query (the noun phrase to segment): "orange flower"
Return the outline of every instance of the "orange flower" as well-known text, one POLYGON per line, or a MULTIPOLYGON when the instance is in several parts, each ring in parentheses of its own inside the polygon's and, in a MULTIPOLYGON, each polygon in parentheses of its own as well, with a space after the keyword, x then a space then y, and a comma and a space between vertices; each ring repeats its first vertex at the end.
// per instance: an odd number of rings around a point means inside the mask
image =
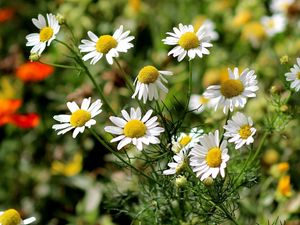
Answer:
POLYGON ((29 62, 25 63, 20 66, 19 67, 16 72, 16 76, 20 79, 25 82, 31 82, 29 81, 36 82, 43 80, 53 73, 54 72, 54 68, 51 66, 37 62, 29 62))
POLYGON ((14 15, 15 11, 11 8, 0 8, 0 23, 3 23, 11 19, 14 15))
POLYGON ((282 196, 286 197, 290 197, 292 194, 290 180, 290 176, 286 175, 282 177, 281 177, 278 184, 277 188, 277 192, 282 196))
POLYGON ((16 112, 20 107, 22 103, 22 101, 18 99, 17 100, 5 99, 0 99, 0 106, 1 104, 0 111, 0 126, 2 126, 9 123, 21 128, 32 128, 38 125, 40 119, 38 115, 33 113, 27 114, 28 115, 17 114, 16 112))

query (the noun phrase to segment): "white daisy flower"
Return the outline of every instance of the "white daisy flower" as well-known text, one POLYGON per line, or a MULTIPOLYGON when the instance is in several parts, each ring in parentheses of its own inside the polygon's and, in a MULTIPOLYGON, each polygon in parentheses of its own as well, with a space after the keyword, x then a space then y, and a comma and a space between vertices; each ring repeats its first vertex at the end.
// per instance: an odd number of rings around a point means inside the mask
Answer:
POLYGON ((272 12, 275 13, 287 13, 289 8, 295 1, 296 0, 272 0, 270 7, 272 12))
POLYGON ((290 82, 292 82, 290 86, 292 88, 296 90, 297 93, 300 89, 300 58, 297 58, 297 62, 290 70, 290 72, 286 73, 285 74, 286 80, 290 82))
POLYGON ((286 18, 284 15, 280 14, 275 14, 269 17, 267 16, 262 17, 261 19, 261 23, 262 23, 266 31, 267 35, 271 37, 278 33, 282 32, 285 30, 286 24, 286 18))
POLYGON ((167 38, 162 40, 164 44, 171 45, 177 45, 167 55, 173 55, 173 57, 178 57, 179 62, 183 60, 186 55, 188 54, 189 60, 194 59, 197 54, 201 59, 203 55, 207 55, 210 53, 207 48, 214 46, 210 42, 211 38, 208 32, 206 31, 205 26, 201 26, 195 34, 193 25, 184 25, 180 23, 179 28, 175 27, 173 29, 174 33, 168 32, 167 33, 169 36, 167 38))
POLYGON ((224 134, 225 137, 231 138, 227 141, 230 142, 234 142, 235 144, 235 149, 237 149, 241 148, 244 144, 249 145, 249 144, 254 142, 254 141, 253 137, 256 132, 256 130, 253 126, 253 122, 251 118, 252 117, 246 117, 243 113, 237 112, 233 117, 232 115, 232 119, 228 121, 226 125, 223 126, 226 131, 224 134))
POLYGON ((198 142, 201 135, 203 134, 203 130, 201 129, 200 129, 195 128, 191 129, 190 133, 186 134, 187 133, 180 133, 179 137, 178 138, 172 137, 172 150, 174 153, 178 153, 179 152, 183 149, 188 149, 194 147, 194 145, 198 142))
POLYGON ((135 38, 132 36, 128 36, 130 31, 123 32, 123 27, 122 25, 114 32, 113 36, 109 35, 102 35, 98 37, 92 32, 88 30, 88 35, 91 40, 85 39, 81 40, 82 45, 78 45, 81 52, 88 53, 81 58, 85 61, 91 59, 90 64, 95 64, 105 55, 106 59, 109 64, 113 64, 113 57, 119 57, 119 52, 128 52, 126 51, 134 46, 130 42, 135 38))
POLYGON ((219 39, 219 35, 215 30, 215 25, 213 21, 209 19, 205 19, 205 21, 204 21, 202 26, 204 26, 206 30, 206 31, 209 35, 210 36, 212 41, 218 40, 219 39))
POLYGON ((134 82, 136 86, 136 87, 135 91, 131 98, 135 98, 138 94, 138 98, 140 101, 143 97, 143 101, 145 104, 148 98, 150 102, 154 99, 157 100, 159 99, 159 95, 158 90, 159 89, 166 93, 168 92, 168 90, 163 83, 163 82, 167 83, 168 81, 162 76, 168 76, 173 75, 173 73, 169 71, 160 71, 156 68, 153 66, 148 65, 144 67, 140 70, 138 75, 134 82))
POLYGON ((33 33, 26 36, 27 41, 26 46, 33 46, 31 50, 31 53, 37 53, 39 56, 43 52, 46 47, 46 44, 48 47, 55 38, 56 38, 56 34, 60 31, 60 26, 56 18, 53 14, 49 13, 51 14, 46 14, 47 20, 47 24, 44 16, 40 14, 38 15, 38 19, 33 18, 32 20, 33 24, 41 31, 38 33, 33 33))
POLYGON ((121 111, 123 118, 111 116, 109 119, 117 126, 107 126, 103 129, 108 133, 119 135, 111 140, 111 142, 115 142, 120 141, 117 147, 118 150, 127 145, 131 143, 136 146, 139 151, 143 150, 143 145, 156 144, 161 143, 157 136, 164 132, 164 128, 158 126, 159 124, 157 121, 158 117, 156 116, 150 118, 151 114, 152 114, 153 110, 148 110, 146 114, 142 117, 141 113, 141 109, 138 107, 137 109, 131 108, 130 115, 124 110, 121 111))
POLYGON ((212 100, 205 97, 203 96, 205 95, 192 94, 190 98, 189 106, 189 110, 196 114, 200 114, 202 112, 206 109, 208 108, 212 108, 214 105, 212 100))
POLYGON ((67 102, 67 106, 71 112, 73 114, 69 115, 57 115, 53 117, 56 121, 60 122, 60 124, 56 124, 51 127, 55 130, 59 130, 58 135, 63 134, 73 129, 74 129, 72 137, 75 138, 78 134, 79 133, 83 133, 85 129, 85 127, 90 128, 91 126, 96 124, 96 120, 92 118, 94 118, 94 117, 102 112, 101 108, 102 104, 101 100, 99 99, 90 105, 91 101, 91 98, 86 98, 82 100, 81 108, 74 102, 67 102))
POLYGON ((168 175, 179 174, 181 172, 182 172, 186 165, 188 159, 187 156, 187 149, 182 149, 180 152, 173 156, 173 158, 174 162, 172 162, 168 163, 169 169, 164 170, 163 173, 164 175, 168 175))
POLYGON ((256 75, 254 70, 245 69, 240 75, 237 67, 235 67, 234 70, 228 69, 229 75, 229 79, 225 80, 219 85, 215 85, 209 86, 204 94, 205 97, 213 100, 215 105, 215 110, 220 106, 224 106, 223 111, 225 114, 228 110, 233 111, 234 107, 244 107, 247 101, 247 98, 254 97, 256 96, 255 92, 259 89, 257 85, 256 75))
POLYGON ((20 214, 14 209, 8 209, 8 210, 0 212, 0 224, 3 225, 25 225, 30 224, 36 221, 36 218, 34 217, 32 217, 22 220, 20 214))
POLYGON ((226 164, 230 157, 227 153, 228 152, 227 145, 227 141, 225 140, 222 141, 221 145, 219 145, 219 132, 217 129, 214 134, 210 132, 211 133, 203 135, 200 139, 200 145, 196 144, 189 154, 190 158, 190 165, 198 178, 199 176, 202 181, 210 176, 215 179, 219 172, 223 178, 225 176, 225 172, 226 164))

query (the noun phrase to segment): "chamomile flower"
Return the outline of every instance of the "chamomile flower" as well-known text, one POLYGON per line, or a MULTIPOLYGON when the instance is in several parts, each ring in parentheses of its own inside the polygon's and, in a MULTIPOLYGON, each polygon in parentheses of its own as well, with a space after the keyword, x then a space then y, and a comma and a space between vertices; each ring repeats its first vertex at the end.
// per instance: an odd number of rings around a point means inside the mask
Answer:
POLYGON ((228 110, 233 111, 234 107, 244 107, 247 101, 247 98, 254 97, 257 95, 255 93, 258 89, 257 82, 255 72, 254 70, 245 69, 240 75, 237 66, 234 70, 228 69, 229 75, 229 79, 225 80, 219 85, 213 85, 208 87, 204 95, 205 97, 213 100, 215 105, 215 111, 219 106, 224 106, 223 111, 225 114, 228 110))
POLYGON ((126 53, 128 49, 133 48, 133 44, 129 43, 135 38, 132 36, 128 36, 130 31, 123 32, 123 26, 121 25, 114 33, 112 36, 107 34, 98 37, 92 32, 88 30, 88 35, 91 40, 84 39, 80 41, 82 43, 79 47, 80 51, 87 54, 82 57, 84 61, 91 59, 90 64, 96 64, 104 55, 109 64, 113 64, 113 58, 118 57, 120 52, 126 53))
POLYGON ((204 134, 199 141, 201 143, 194 146, 189 154, 190 158, 190 165, 195 173, 197 177, 200 177, 201 181, 209 177, 216 178, 219 173, 223 177, 225 176, 225 172, 226 164, 229 159, 228 151, 227 146, 227 141, 223 140, 219 146, 219 132, 217 129, 214 133, 204 134))
POLYGON ((203 130, 201 129, 194 128, 189 132, 191 133, 180 133, 179 137, 178 138, 172 137, 172 151, 176 153, 180 152, 183 149, 188 149, 194 147, 194 145, 198 142, 200 137, 203 133, 203 130))
POLYGON ((101 108, 102 104, 101 100, 97 99, 94 103, 90 104, 91 102, 91 98, 86 98, 82 100, 81 108, 74 102, 67 102, 67 106, 71 112, 73 114, 69 115, 57 115, 53 117, 56 121, 60 122, 60 124, 56 124, 51 127, 55 130, 59 130, 58 135, 63 134, 73 129, 74 129, 72 137, 75 138, 78 134, 79 133, 83 133, 85 129, 85 127, 90 128, 91 126, 96 124, 96 120, 92 118, 94 118, 94 117, 102 112, 101 108))
POLYGON ((140 101, 143 97, 143 102, 146 103, 147 99, 151 101, 154 99, 157 100, 159 99, 159 89, 166 93, 168 92, 168 90, 163 83, 163 82, 167 83, 167 80, 162 76, 168 76, 173 75, 173 73, 169 71, 162 71, 156 70, 158 69, 153 66, 150 65, 143 67, 139 72, 137 77, 134 83, 135 83, 136 87, 134 94, 133 93, 132 98, 135 98, 137 95, 140 101))
POLYGON ((186 165, 188 159, 187 156, 187 149, 182 149, 180 152, 173 156, 173 160, 175 161, 168 163, 168 165, 169 169, 164 170, 163 173, 164 175, 168 175, 179 174, 181 172, 182 172, 186 165))
POLYGON ((286 26, 286 18, 284 15, 280 14, 275 14, 269 17, 267 16, 265 16, 261 18, 261 22, 263 25, 266 31, 267 35, 271 37, 278 33, 283 32, 286 26))
POLYGON ((166 32, 169 36, 165 39, 161 40, 165 43, 163 44, 172 45, 177 45, 167 55, 173 55, 173 57, 178 57, 179 62, 183 60, 187 54, 190 60, 194 59, 197 54, 201 59, 203 55, 207 55, 210 53, 207 48, 214 46, 210 42, 211 38, 204 25, 200 27, 197 32, 194 31, 194 27, 191 25, 184 25, 180 23, 178 28, 176 27, 173 28, 174 33, 170 32, 166 32))
POLYGON ((275 13, 287 13, 289 8, 295 1, 296 0, 272 0, 270 7, 272 12, 275 13))
POLYGON ((226 131, 224 134, 225 137, 229 137, 228 143, 229 142, 234 142, 235 144, 235 149, 237 149, 241 148, 244 144, 249 145, 249 144, 254 142, 254 141, 253 137, 256 132, 256 130, 253 126, 253 122, 251 118, 250 117, 246 117, 243 113, 237 112, 233 117, 232 115, 232 119, 228 121, 226 125, 223 126, 226 131))
POLYGON ((148 110, 146 114, 142 117, 140 108, 135 109, 131 107, 130 114, 123 110, 121 111, 123 118, 111 116, 109 119, 117 126, 107 126, 103 129, 107 132, 112 134, 119 135, 111 140, 111 142, 119 142, 117 149, 119 150, 125 146, 131 143, 136 146, 139 151, 143 150, 143 145, 156 144, 160 143, 159 137, 160 133, 164 132, 164 128, 157 126, 160 124, 157 122, 158 116, 151 117, 153 110, 148 110))
POLYGON ((52 41, 56 38, 56 36, 60 29, 60 26, 56 18, 53 14, 49 13, 51 14, 46 14, 47 20, 47 24, 45 18, 43 15, 39 14, 37 19, 33 18, 32 20, 33 24, 41 31, 38 33, 33 33, 26 36, 27 41, 26 46, 33 46, 31 50, 31 53, 37 53, 39 56, 43 52, 46 47, 50 45, 52 41))
POLYGON ((213 106, 212 102, 213 101, 207 98, 203 96, 205 95, 192 94, 190 98, 189 106, 189 110, 196 114, 200 114, 202 112, 207 108, 211 108, 213 106))
POLYGON ((290 70, 290 72, 286 73, 285 74, 286 80, 290 82, 292 82, 291 83, 290 87, 294 89, 298 92, 300 89, 300 58, 297 58, 297 62, 290 70))
POLYGON ((33 223, 37 219, 34 217, 32 217, 22 220, 20 215, 16 210, 12 209, 8 209, 8 210, 0 212, 0 224, 3 225, 25 225, 33 223))

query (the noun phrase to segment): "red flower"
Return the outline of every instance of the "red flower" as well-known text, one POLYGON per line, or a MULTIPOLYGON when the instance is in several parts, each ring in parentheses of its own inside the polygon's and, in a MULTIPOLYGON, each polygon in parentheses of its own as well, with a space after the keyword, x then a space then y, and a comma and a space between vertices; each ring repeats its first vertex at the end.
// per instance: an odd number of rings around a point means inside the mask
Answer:
POLYGON ((0 23, 3 23, 9 20, 13 17, 15 12, 14 9, 10 8, 0 8, 0 23))
POLYGON ((25 82, 31 82, 29 81, 36 82, 43 80, 53 73, 54 72, 54 68, 51 66, 37 62, 27 62, 18 67, 17 71, 16 72, 16 76, 20 79, 25 82))
POLYGON ((34 113, 26 114, 28 115, 17 114, 16 112, 20 107, 22 103, 22 101, 18 99, 17 100, 1 99, 0 100, 0 106, 1 104, 0 111, 0 126, 2 126, 9 123, 21 128, 32 128, 38 125, 40 119, 38 115, 34 113))

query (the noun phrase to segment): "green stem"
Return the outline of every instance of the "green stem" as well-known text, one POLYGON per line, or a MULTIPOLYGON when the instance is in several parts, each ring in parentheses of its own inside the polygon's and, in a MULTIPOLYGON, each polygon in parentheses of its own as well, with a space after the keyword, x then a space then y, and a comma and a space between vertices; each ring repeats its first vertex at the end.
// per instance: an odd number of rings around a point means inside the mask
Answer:
MULTIPOLYGON (((231 112, 229 109, 227 115, 225 122, 224 126, 225 125, 226 125, 228 120, 229 120, 231 113, 231 112)), ((220 146, 224 138, 225 129, 223 126, 223 129, 221 139, 219 144, 220 146)))
POLYGON ((80 70, 82 69, 77 67, 71 66, 60 64, 46 62, 39 60, 40 63, 48 65, 55 67, 64 68, 69 69, 80 70))
POLYGON ((253 157, 252 158, 251 162, 250 160, 250 165, 252 165, 252 164, 257 158, 260 153, 261 150, 266 138, 268 134, 268 131, 265 131, 258 147, 253 157))
POLYGON ((133 86, 131 81, 128 76, 128 75, 124 70, 116 58, 114 58, 114 61, 117 65, 119 69, 123 75, 123 76, 125 80, 126 84, 132 93, 134 93, 134 86, 133 86))
POLYGON ((109 146, 103 138, 96 133, 93 129, 89 129, 90 131, 97 140, 108 150, 115 156, 125 164, 131 168, 133 170, 139 174, 150 180, 155 182, 156 184, 157 182, 157 181, 147 175, 129 163, 125 160, 109 146))
POLYGON ((192 88, 192 62, 190 59, 189 64, 189 83, 188 87, 187 100, 186 107, 185 111, 187 111, 190 99, 192 88))

